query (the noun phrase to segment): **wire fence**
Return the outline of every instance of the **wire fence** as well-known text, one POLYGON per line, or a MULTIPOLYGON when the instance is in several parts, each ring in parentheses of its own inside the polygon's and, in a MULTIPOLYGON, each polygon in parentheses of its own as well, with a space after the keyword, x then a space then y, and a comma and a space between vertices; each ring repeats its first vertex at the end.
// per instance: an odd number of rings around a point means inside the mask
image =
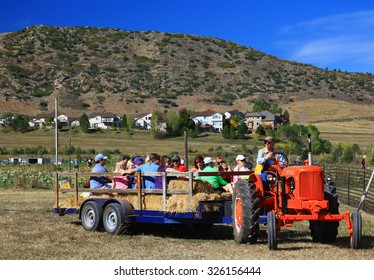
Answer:
MULTIPOLYGON (((335 183, 339 197, 339 201, 344 204, 354 207, 357 207, 366 188, 373 170, 357 168, 348 168, 332 166, 324 166, 325 174, 329 174, 335 183)), ((361 210, 374 215, 374 186, 369 189, 368 194, 361 208, 361 210)))

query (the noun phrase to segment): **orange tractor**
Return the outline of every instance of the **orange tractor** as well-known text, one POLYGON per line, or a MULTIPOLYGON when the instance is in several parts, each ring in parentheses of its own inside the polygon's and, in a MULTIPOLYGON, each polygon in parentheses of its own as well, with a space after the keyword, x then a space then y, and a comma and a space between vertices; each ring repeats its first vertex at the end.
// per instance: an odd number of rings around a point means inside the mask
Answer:
POLYGON ((345 218, 347 229, 350 236, 350 247, 356 249, 360 248, 362 235, 362 220, 360 211, 354 211, 351 215, 348 211, 340 215, 338 198, 335 185, 325 173, 321 167, 312 165, 311 138, 308 134, 309 148, 309 154, 304 166, 288 166, 288 158, 283 154, 278 152, 268 170, 263 170, 266 174, 266 182, 259 175, 254 173, 250 175, 249 180, 241 180, 236 182, 233 195, 233 229, 235 240, 239 243, 256 243, 258 236, 260 224, 267 224, 268 246, 270 250, 277 250, 277 238, 283 226, 292 226, 294 222, 299 221, 309 220, 312 239, 316 242, 327 243, 335 241, 338 233, 339 222, 345 218))

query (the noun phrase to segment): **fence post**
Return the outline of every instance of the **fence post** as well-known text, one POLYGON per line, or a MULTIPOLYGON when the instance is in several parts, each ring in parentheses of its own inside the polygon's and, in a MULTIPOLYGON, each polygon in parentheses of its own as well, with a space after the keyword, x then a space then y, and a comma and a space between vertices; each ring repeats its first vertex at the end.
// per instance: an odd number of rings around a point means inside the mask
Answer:
MULTIPOLYGON (((366 186, 366 169, 364 166, 363 171, 363 193, 365 192, 366 186)), ((365 200, 363 204, 362 207, 363 205, 363 210, 366 211, 366 207, 365 200)))
POLYGON ((348 194, 347 203, 350 207, 350 178, 349 167, 348 169, 347 175, 348 187, 348 194))
POLYGON ((78 207, 78 196, 79 198, 78 191, 78 174, 76 171, 74 174, 74 179, 75 195, 75 199, 76 207, 78 207))
POLYGON ((58 210, 59 212, 59 184, 58 179, 59 181, 58 172, 55 172, 55 201, 56 207, 58 210))

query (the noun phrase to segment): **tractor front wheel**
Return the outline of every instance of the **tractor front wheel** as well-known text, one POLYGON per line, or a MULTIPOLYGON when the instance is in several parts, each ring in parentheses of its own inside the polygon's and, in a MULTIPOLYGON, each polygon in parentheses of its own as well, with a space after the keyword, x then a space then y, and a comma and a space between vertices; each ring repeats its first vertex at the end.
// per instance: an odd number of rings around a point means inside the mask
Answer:
POLYGON ((362 231, 362 221, 361 212, 359 211, 355 211, 351 214, 352 226, 352 234, 350 238, 350 247, 353 249, 358 249, 361 247, 362 231))
POLYGON ((235 183, 233 194, 232 200, 233 198, 233 232, 235 241, 239 243, 245 243, 249 242, 253 244, 257 242, 258 235, 259 229, 259 215, 260 209, 258 205, 259 200, 257 191, 254 184, 248 181, 240 180, 235 183))
MULTIPOLYGON (((330 243, 335 241, 338 233, 339 222, 335 221, 331 222, 321 221, 310 221, 310 225, 309 227, 311 231, 311 235, 314 242, 325 243, 330 243)), ((333 214, 339 214, 339 207, 338 198, 337 194, 334 194, 329 192, 325 192, 324 199, 329 201, 329 208, 328 213, 333 214)))
POLYGON ((267 215, 267 219, 268 243, 268 248, 271 250, 276 250, 277 248, 277 225, 275 212, 268 212, 267 215))

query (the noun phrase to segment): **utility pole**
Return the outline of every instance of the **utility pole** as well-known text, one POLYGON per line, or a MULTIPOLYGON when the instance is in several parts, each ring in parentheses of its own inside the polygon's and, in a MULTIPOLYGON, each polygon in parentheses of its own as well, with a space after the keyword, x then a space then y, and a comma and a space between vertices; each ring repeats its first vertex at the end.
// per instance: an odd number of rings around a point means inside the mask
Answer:
POLYGON ((55 101, 55 152, 56 168, 57 170, 58 162, 58 99, 56 96, 55 101))

